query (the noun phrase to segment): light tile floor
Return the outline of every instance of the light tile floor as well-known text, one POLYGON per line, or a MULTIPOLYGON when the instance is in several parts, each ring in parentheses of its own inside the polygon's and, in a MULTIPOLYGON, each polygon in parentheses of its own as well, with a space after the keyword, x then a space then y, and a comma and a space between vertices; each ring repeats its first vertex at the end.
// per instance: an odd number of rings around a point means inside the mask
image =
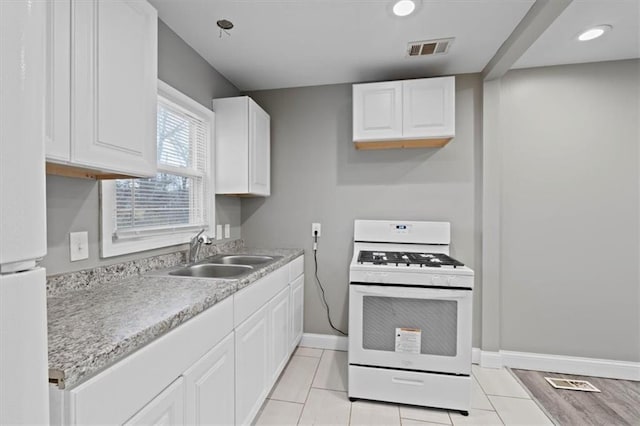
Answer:
POLYGON ((387 403, 363 401, 349 402, 347 395, 347 352, 298 347, 256 418, 255 425, 392 425, 400 426, 449 425, 547 425, 553 424, 509 371, 502 369, 490 369, 473 365, 472 409, 469 416, 465 417, 456 412, 387 403))

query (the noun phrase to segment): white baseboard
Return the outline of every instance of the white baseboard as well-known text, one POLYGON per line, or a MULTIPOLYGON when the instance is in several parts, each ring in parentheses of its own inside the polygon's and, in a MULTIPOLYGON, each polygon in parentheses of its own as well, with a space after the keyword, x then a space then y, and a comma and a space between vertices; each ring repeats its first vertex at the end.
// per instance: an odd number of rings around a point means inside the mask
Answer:
POLYGON ((322 334, 304 333, 300 342, 300 346, 323 349, 337 350, 342 351, 347 351, 348 347, 348 338, 345 336, 339 336, 322 334))
POLYGON ((629 380, 640 381, 640 363, 623 361, 568 356, 507 351, 491 352, 473 348, 472 357, 474 364, 479 357, 479 364, 484 367, 493 368, 509 367, 530 370, 545 371, 559 373, 629 380))
POLYGON ((640 362, 634 362, 566 356, 517 352, 513 351, 500 351, 503 364, 508 367, 551 372, 629 380, 640 381, 640 362))
POLYGON ((482 352, 480 348, 472 348, 472 364, 480 364, 481 356, 481 352, 482 352))
POLYGON ((480 366, 488 368, 503 368, 503 361, 500 352, 481 351, 480 356, 480 366))
MULTIPOLYGON (((498 368, 507 367, 532 370, 618 379, 640 381, 640 362, 633 362, 601 359, 567 356, 509 351, 483 351, 479 348, 472 348, 472 363, 489 368, 498 368)), ((348 347, 348 337, 322 334, 304 333, 299 346, 323 349, 346 351, 348 347)))

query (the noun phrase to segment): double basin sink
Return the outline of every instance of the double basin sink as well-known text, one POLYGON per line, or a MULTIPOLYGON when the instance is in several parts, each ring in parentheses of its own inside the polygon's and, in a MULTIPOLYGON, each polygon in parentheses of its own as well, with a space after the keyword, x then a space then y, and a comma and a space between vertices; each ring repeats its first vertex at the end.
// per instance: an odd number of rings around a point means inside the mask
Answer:
POLYGON ((226 255, 222 254, 211 257, 198 262, 192 265, 186 266, 179 269, 170 271, 168 274, 174 276, 178 276, 202 278, 236 278, 251 273, 257 267, 261 267, 277 260, 282 256, 250 255, 246 254, 238 255, 226 255))

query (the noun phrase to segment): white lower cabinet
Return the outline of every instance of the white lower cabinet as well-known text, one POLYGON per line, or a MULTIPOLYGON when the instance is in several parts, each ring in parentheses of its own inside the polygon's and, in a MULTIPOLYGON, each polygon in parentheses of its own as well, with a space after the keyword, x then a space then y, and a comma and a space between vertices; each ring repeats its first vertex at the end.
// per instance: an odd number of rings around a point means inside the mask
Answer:
POLYGON ((301 275, 290 284, 290 301, 291 315, 290 326, 291 324, 290 333, 290 351, 293 351, 300 341, 303 333, 304 307, 304 275, 301 275))
POLYGON ((271 364, 270 368, 271 376, 271 380, 275 382, 285 366, 289 358, 290 348, 289 340, 290 324, 290 287, 288 286, 272 299, 269 305, 269 310, 271 330, 271 364))
POLYGON ((279 274, 283 270, 274 271, 273 276, 279 276, 279 280, 263 281, 254 283, 255 287, 242 290, 243 294, 238 293, 235 307, 236 313, 245 311, 247 306, 263 306, 236 327, 236 425, 250 425, 278 377, 286 365, 302 334, 302 305, 293 310, 292 306, 303 303, 303 295, 301 291, 304 282, 302 273, 303 257, 300 256, 288 265, 289 274, 279 274), (294 328, 300 331, 299 335, 292 339, 292 334, 295 311, 299 313, 299 323, 294 328), (292 287, 297 284, 296 299, 292 299, 292 287), (268 284, 270 292, 265 291, 264 284, 268 284))
POLYGON ((189 425, 230 425, 234 423, 235 416, 234 407, 235 386, 234 367, 234 333, 232 332, 221 342, 205 355, 188 370, 184 374, 186 403, 185 412, 185 423, 189 425))
POLYGON ((68 390, 52 388, 50 392, 51 425, 125 424, 130 425, 240 425, 251 424, 269 392, 288 361, 302 334, 304 290, 303 257, 299 257, 230 297, 200 314, 83 383, 68 390))
POLYGON ((271 378, 269 369, 270 363, 269 351, 270 353, 269 312, 268 306, 264 306, 236 328, 236 387, 235 392, 236 398, 235 402, 236 408, 236 424, 249 424, 259 409, 268 391, 268 384, 271 378))
POLYGON ((185 380, 181 377, 176 380, 164 390, 130 419, 123 424, 128 425, 156 425, 160 426, 164 425, 168 426, 185 424, 184 413, 184 406, 185 380))

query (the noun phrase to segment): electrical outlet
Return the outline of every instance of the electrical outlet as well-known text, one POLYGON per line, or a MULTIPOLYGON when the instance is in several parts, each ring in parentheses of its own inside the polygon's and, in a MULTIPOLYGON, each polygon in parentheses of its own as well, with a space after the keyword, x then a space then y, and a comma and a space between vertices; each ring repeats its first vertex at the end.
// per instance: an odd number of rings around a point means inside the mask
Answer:
POLYGON ((225 224, 224 227, 224 238, 230 238, 230 224, 225 224))
POLYGON ((223 225, 220 224, 216 225, 216 232, 215 234, 216 240, 221 240, 223 237, 222 230, 222 226, 223 225))
POLYGON ((70 247, 70 260, 72 262, 86 259, 89 257, 88 242, 88 232, 84 231, 85 232, 74 232, 70 233, 69 241, 70 247))
POLYGON ((317 236, 320 237, 321 235, 321 224, 319 223, 312 223, 312 236, 316 236, 316 230, 317 232, 317 236))

